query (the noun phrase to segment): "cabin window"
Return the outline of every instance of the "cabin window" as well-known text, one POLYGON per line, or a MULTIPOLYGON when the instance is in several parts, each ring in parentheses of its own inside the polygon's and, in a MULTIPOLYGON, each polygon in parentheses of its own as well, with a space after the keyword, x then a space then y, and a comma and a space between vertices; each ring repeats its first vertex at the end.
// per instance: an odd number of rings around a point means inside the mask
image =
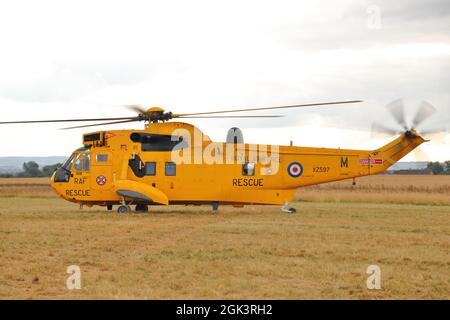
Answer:
POLYGON ((165 165, 165 175, 168 176, 175 176, 176 174, 176 164, 173 162, 166 162, 165 165))
POLYGON ((255 174, 255 163, 251 162, 253 163, 244 163, 242 167, 242 175, 247 176, 254 176, 255 174))
POLYGON ((139 133, 135 133, 131 134, 130 138, 133 142, 141 144, 143 152, 157 152, 172 151, 179 150, 188 146, 181 136, 163 135, 157 134, 139 133))
POLYGON ((156 162, 147 162, 145 165, 145 175, 148 176, 155 176, 156 174, 156 162))
POLYGON ((100 163, 104 162, 108 162, 108 154, 97 154, 96 157, 96 162, 100 162, 100 163))

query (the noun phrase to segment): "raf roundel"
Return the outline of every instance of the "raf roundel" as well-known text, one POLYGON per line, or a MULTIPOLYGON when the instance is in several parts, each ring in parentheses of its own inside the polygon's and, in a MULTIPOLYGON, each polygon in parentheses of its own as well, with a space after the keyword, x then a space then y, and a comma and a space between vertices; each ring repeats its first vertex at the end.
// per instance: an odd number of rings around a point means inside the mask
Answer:
POLYGON ((301 164, 297 162, 293 162, 295 163, 291 163, 288 167, 288 172, 290 176, 296 178, 301 176, 303 172, 303 168, 301 164))
POLYGON ((107 181, 106 177, 102 175, 100 176, 98 176, 96 180, 97 184, 101 186, 105 185, 107 181))

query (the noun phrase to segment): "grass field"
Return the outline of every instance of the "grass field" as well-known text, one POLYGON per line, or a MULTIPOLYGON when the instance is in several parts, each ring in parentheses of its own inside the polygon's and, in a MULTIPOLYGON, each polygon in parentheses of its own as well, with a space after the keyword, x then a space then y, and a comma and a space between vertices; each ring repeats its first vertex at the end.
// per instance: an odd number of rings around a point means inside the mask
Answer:
POLYGON ((281 213, 278 207, 221 208, 220 214, 212 214, 209 207, 183 207, 153 208, 148 215, 136 214, 121 216, 96 208, 83 210, 54 196, 45 179, 0 179, 0 299, 111 299, 123 298, 168 299, 372 299, 450 299, 450 177, 426 176, 376 176, 358 180, 356 188, 348 181, 302 189, 298 193, 299 201, 292 204, 299 212, 293 216, 281 213), (71 265, 79 265, 82 273, 82 289, 73 291, 66 288, 66 268, 71 265), (382 290, 368 290, 366 269, 370 264, 381 267, 382 290))

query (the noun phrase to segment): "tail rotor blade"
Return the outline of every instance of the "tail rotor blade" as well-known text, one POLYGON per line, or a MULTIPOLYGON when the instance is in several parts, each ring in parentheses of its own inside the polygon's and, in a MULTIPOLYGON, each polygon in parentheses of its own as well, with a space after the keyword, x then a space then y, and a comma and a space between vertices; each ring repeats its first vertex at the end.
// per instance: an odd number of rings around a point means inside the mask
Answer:
POLYGON ((448 134, 447 130, 445 129, 436 129, 438 130, 421 131, 420 134, 425 137, 425 138, 434 142, 442 143, 446 143, 447 134, 448 134))
POLYGON ((399 132, 397 130, 390 128, 378 123, 374 123, 372 124, 371 133, 372 137, 376 138, 380 137, 381 138, 391 137, 396 135, 399 132))
POLYGON ((398 124, 401 125, 403 129, 407 130, 408 128, 405 117, 404 107, 404 103, 402 99, 398 99, 388 104, 386 107, 390 112, 393 117, 398 124))
POLYGON ((438 111, 432 106, 432 105, 425 101, 422 101, 417 111, 412 123, 413 128, 417 128, 418 126, 432 115, 438 111))

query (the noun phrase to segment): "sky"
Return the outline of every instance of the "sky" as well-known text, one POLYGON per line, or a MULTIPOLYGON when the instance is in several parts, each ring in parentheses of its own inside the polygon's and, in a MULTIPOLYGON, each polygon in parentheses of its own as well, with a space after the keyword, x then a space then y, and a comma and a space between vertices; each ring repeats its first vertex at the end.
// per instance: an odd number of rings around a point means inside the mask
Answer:
MULTIPOLYGON (((404 99, 407 115, 411 120, 421 101, 426 101, 436 107, 437 113, 423 124, 423 129, 450 128, 450 3, 446 0, 342 1, 195 1, 19 1, 0 2, 0 99, 1 121, 129 116, 134 114, 122 106, 128 104, 141 104, 147 108, 157 106, 176 113, 182 113, 347 100, 364 100, 361 104, 296 109, 260 113, 286 116, 278 119, 214 120, 190 120, 215 141, 224 141, 229 127, 241 127, 246 142, 287 145, 292 140, 295 145, 363 149, 374 149, 388 142, 391 138, 372 137, 371 124, 377 122, 396 128, 385 106, 396 99, 404 99)), ((1 145, 0 156, 40 156, 67 155, 81 146, 82 134, 96 129, 58 130, 62 124, 14 125, 0 127, 1 145)), ((432 141, 420 148, 428 155, 409 156, 403 160, 450 160, 450 140, 447 134, 439 141, 432 141)), ((142 123, 97 128, 104 129, 144 128, 142 123)))

